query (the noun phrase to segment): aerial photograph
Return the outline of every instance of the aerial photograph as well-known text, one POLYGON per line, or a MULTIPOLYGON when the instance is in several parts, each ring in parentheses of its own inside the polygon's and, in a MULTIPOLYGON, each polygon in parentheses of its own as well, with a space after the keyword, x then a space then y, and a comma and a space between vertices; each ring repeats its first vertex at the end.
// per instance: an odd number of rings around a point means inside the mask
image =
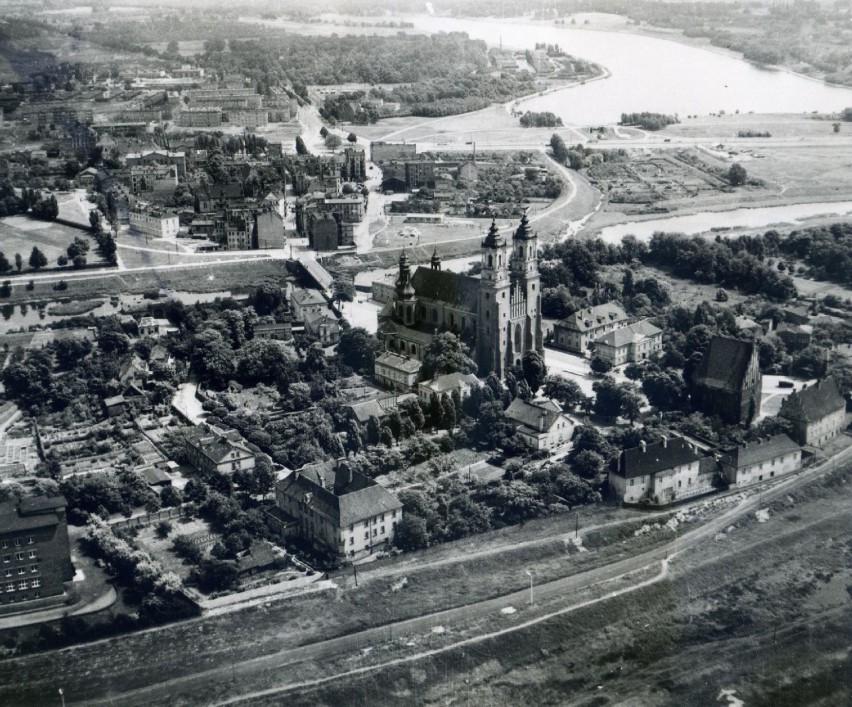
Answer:
POLYGON ((852 5, 849 0, 30 0, 0 1, 0 707, 249 707, 835 707, 852 704, 852 5))

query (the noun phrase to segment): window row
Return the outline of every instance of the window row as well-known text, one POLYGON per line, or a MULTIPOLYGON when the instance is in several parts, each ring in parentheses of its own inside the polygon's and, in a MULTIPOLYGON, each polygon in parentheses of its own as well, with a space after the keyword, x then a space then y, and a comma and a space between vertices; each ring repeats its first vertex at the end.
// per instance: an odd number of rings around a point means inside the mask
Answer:
MULTIPOLYGON (((21 561, 25 559, 25 552, 15 552, 14 557, 15 561, 21 561)), ((12 560, 12 555, 3 555, 3 563, 6 564, 10 563, 12 560)), ((36 559, 36 550, 31 550, 27 553, 28 559, 36 559)))
POLYGON ((8 582, 6 585, 6 592, 13 592, 17 590, 22 592, 28 588, 38 588, 41 584, 40 579, 36 578, 28 582, 25 580, 18 582, 17 588, 15 582, 8 582))
POLYGON ((10 548, 10 544, 16 546, 14 547, 19 547, 25 544, 31 545, 35 542, 33 536, 29 536, 25 538, 15 538, 14 540, 8 539, 4 539, 0 545, 4 549, 10 548))

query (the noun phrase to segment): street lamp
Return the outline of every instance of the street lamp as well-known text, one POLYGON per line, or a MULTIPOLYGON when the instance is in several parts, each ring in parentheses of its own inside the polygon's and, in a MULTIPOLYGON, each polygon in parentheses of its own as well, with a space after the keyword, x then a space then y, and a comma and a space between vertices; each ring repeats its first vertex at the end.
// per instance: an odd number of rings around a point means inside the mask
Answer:
POLYGON ((530 606, 532 607, 534 603, 533 588, 533 576, 530 570, 527 568, 526 573, 530 578, 530 606))
POLYGON ((62 706, 63 707, 65 707, 65 702, 63 689, 59 687, 58 692, 61 698, 62 706))

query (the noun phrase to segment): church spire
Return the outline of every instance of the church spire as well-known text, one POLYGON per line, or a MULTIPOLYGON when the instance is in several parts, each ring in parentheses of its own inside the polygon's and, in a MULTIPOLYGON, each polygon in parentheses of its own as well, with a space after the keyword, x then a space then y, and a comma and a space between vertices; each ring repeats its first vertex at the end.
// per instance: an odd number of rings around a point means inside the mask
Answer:
POLYGON ((503 238, 499 236, 495 220, 493 219, 487 235, 482 244, 482 247, 495 249, 501 247, 504 243, 503 238))
POLYGON ((432 255, 430 263, 431 263, 431 269, 441 271, 441 259, 437 252, 437 248, 435 248, 432 255))
POLYGON ((513 238, 516 240, 530 240, 536 237, 530 227, 527 215, 526 208, 523 213, 518 227, 514 234, 513 238))

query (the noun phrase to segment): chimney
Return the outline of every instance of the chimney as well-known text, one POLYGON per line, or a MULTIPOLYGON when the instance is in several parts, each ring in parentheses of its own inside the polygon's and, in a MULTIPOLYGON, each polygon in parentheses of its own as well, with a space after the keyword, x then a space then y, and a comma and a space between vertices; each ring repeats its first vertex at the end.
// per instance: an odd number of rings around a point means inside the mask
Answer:
POLYGON ((539 425, 540 431, 545 431, 545 425, 546 413, 543 409, 540 413, 539 418, 539 425))
POLYGON ((647 445, 645 441, 646 440, 640 440, 640 448, 642 453, 645 453, 647 449, 647 445))

